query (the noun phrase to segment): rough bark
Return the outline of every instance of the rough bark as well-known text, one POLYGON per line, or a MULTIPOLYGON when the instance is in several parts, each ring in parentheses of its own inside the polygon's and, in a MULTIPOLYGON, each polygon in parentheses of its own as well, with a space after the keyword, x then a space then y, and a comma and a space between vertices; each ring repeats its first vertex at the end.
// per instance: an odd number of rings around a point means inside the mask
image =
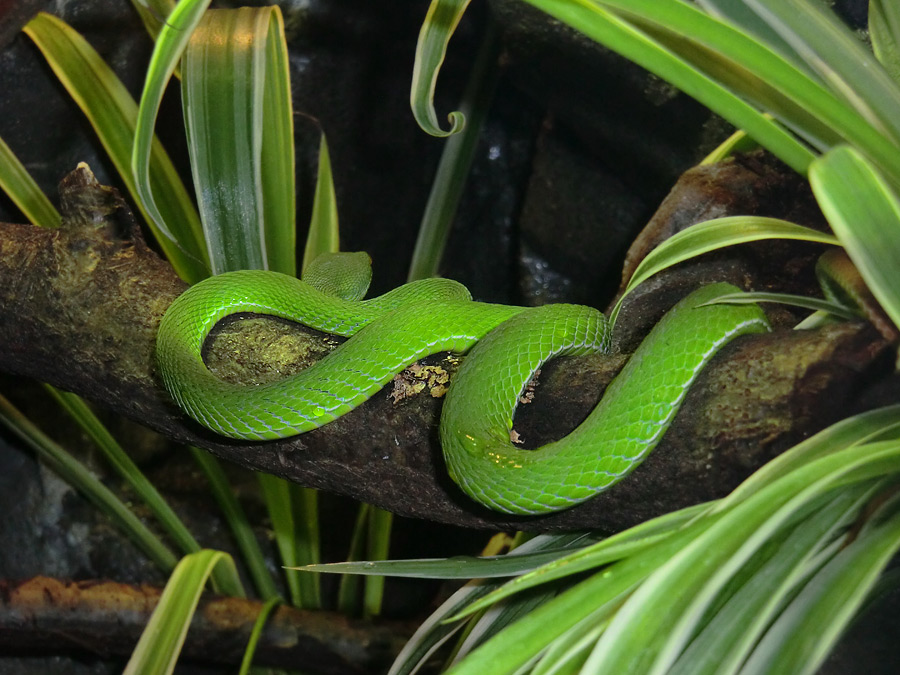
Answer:
MULTIPOLYGON (((725 494, 761 463, 847 412, 861 389, 879 373, 878 361, 885 344, 866 324, 840 324, 809 332, 778 331, 769 335, 743 337, 725 349, 702 374, 659 448, 632 476, 601 496, 568 511, 540 518, 513 518, 490 512, 470 502, 447 477, 436 435, 441 402, 425 392, 396 402, 387 389, 351 413, 321 429, 279 442, 246 444, 229 441, 200 428, 173 406, 155 376, 153 352, 157 325, 167 306, 185 287, 168 266, 146 247, 118 194, 97 184, 84 166, 69 176, 61 186, 66 222, 59 230, 44 230, 24 225, 0 224, 0 370, 45 380, 140 422, 175 440, 198 445, 225 459, 309 486, 354 497, 403 515, 473 527, 541 530, 581 528, 620 529, 657 514, 725 494)), ((685 268, 647 282, 620 314, 618 346, 627 353, 667 308, 693 288, 708 281, 729 281, 743 287, 772 288, 759 277, 774 268, 789 271, 790 290, 813 282, 805 270, 822 248, 771 245, 705 257, 685 268)), ((583 418, 624 361, 621 355, 561 359, 541 375, 536 403, 524 408, 516 427, 530 443, 561 435, 583 418)), ((772 177, 764 170, 737 167, 728 177, 748 193, 772 177)), ((770 313, 775 323, 789 324, 794 318, 780 310, 770 313)), ((292 326, 287 334, 304 332, 292 326)))
MULTIPOLYGON (((68 582, 48 577, 36 577, 22 582, 0 581, 0 640, 4 653, 65 650, 88 651, 100 655, 130 655, 159 600, 162 589, 147 585, 135 586, 107 581, 88 580, 68 582)), ((380 672, 390 664, 411 633, 411 627, 398 623, 355 620, 332 612, 301 610, 281 605, 269 616, 257 646, 254 661, 255 665, 291 668, 303 663, 304 672, 326 675, 380 672)), ((238 598, 204 595, 193 617, 182 652, 185 658, 205 663, 239 666, 256 618, 264 605, 260 602, 238 598)))

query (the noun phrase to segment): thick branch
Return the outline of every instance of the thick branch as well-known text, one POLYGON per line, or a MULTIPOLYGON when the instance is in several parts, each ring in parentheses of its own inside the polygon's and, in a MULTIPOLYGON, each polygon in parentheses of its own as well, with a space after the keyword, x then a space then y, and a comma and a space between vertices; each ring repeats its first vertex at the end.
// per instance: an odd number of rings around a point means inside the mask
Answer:
MULTIPOLYGON (((0 644, 8 654, 10 650, 41 651, 88 650, 101 655, 116 654, 126 656, 131 653, 160 598, 161 589, 145 585, 135 586, 105 581, 65 582, 47 577, 36 577, 20 583, 0 580, 0 644)), ((290 668, 302 663, 305 672, 337 675, 381 671, 392 661, 411 632, 403 625, 351 620, 345 616, 323 611, 305 611, 282 605, 271 614, 260 637, 254 660, 255 664, 290 668)), ((254 623, 262 607, 262 602, 237 598, 204 595, 195 613, 182 652, 185 657, 203 662, 236 666, 240 663, 254 623)))
MULTIPOLYGON (((745 338, 727 348, 700 377, 664 442, 632 476, 600 497, 566 512, 536 519, 515 519, 490 512, 470 502, 447 477, 436 436, 440 402, 423 393, 395 403, 386 390, 350 414, 317 431, 279 442, 248 444, 232 442, 205 431, 174 407, 155 377, 153 351, 158 323, 167 306, 185 288, 169 267, 145 246, 116 192, 96 184, 88 169, 82 168, 67 177, 61 189, 68 216, 64 228, 52 231, 21 225, 0 224, 0 370, 43 380, 80 394, 175 439, 203 447, 225 459, 310 486, 353 497, 404 515, 474 527, 535 529, 582 528, 618 529, 665 511, 723 495, 752 470, 804 436, 845 414, 884 345, 864 324, 841 324, 813 332, 792 332, 745 338)), ((586 415, 624 359, 615 356, 559 360, 540 377, 538 402, 525 409, 516 427, 530 443, 561 435, 586 415)), ((646 291, 620 315, 620 342, 625 350, 680 297, 699 284, 719 279, 746 286, 755 276, 745 262, 722 256, 704 259, 685 272, 663 276, 646 284, 646 291)), ((791 269, 766 251, 765 264, 791 269)))

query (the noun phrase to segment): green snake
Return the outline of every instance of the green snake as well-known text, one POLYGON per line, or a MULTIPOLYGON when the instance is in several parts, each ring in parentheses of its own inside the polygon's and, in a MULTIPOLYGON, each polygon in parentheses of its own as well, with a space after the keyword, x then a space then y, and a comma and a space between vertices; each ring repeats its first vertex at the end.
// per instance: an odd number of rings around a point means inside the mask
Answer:
POLYGON ((447 279, 428 279, 407 284, 374 299, 358 300, 361 295, 267 271, 238 271, 212 277, 192 286, 175 300, 162 318, 157 339, 157 357, 162 380, 177 404, 199 423, 224 436, 248 440, 281 439, 325 425, 363 403, 406 367, 427 355, 448 351, 467 355, 449 388, 440 420, 440 440, 450 475, 469 497, 497 511, 527 515, 564 509, 585 500, 616 483, 639 465, 664 435, 695 377, 721 347, 740 334, 768 331, 766 317, 756 305, 701 304, 735 288, 724 283, 703 287, 683 299, 656 325, 606 391, 602 400, 583 422, 564 438, 535 450, 518 449, 509 436, 516 404, 536 370, 551 357, 609 351, 610 333, 605 315, 590 307, 562 304, 530 308, 474 302, 465 286, 447 279), (322 331, 351 338, 321 360, 299 373, 273 383, 251 386, 224 382, 209 371, 201 358, 205 339, 218 320, 241 311, 276 316, 322 331))

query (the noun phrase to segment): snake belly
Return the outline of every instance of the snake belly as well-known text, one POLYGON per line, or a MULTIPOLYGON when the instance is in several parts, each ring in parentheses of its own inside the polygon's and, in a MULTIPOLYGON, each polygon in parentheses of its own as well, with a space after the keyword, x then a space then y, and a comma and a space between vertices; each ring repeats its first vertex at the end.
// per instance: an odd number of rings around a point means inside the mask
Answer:
POLYGON ((202 425, 224 436, 247 440, 284 438, 317 428, 345 414, 377 392, 401 370, 424 356, 445 351, 468 354, 447 393, 440 424, 440 440, 450 474, 468 496, 492 509, 514 514, 531 515, 564 509, 598 494, 631 472, 659 442, 698 373, 721 347, 740 334, 769 330, 764 313, 755 305, 697 305, 736 288, 722 283, 701 288, 677 304, 650 333, 584 422, 564 438, 535 450, 518 449, 509 438, 517 400, 535 371, 553 356, 608 351, 610 339, 606 319, 599 311, 582 306, 560 304, 529 308, 473 302, 464 286, 450 280, 434 279, 413 282, 372 300, 350 301, 330 296, 295 278, 272 272, 250 270, 217 275, 194 285, 173 302, 161 321, 157 341, 157 360, 164 385, 181 408, 202 425), (316 364, 283 380, 257 386, 228 383, 209 372, 201 358, 204 341, 218 320, 241 311, 275 316, 350 338, 316 364))

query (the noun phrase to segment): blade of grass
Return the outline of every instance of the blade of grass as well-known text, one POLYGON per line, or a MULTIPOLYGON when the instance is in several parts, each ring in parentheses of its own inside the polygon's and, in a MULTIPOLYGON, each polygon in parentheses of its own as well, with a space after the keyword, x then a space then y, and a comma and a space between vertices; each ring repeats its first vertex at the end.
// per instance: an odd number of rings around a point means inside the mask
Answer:
POLYGON ((60 81, 85 114, 166 255, 179 275, 186 281, 193 283, 207 276, 207 265, 201 242, 200 222, 187 191, 165 151, 150 129, 146 138, 144 179, 159 196, 159 202, 152 205, 159 217, 154 216, 141 197, 141 191, 130 170, 129 155, 139 117, 137 106, 125 87, 90 45, 77 33, 59 19, 48 14, 40 13, 23 29, 40 50, 60 81), (171 233, 165 223, 171 224, 171 233), (177 236, 177 245, 172 241, 177 236))
POLYGON ((208 577, 215 566, 221 564, 225 566, 229 574, 237 576, 233 561, 228 554, 218 551, 202 550, 186 556, 179 562, 169 579, 157 605, 124 671, 124 675, 160 675, 172 673, 185 639, 191 620, 208 577))
POLYGON ((831 151, 814 163, 810 171, 810 183, 821 209, 872 293, 895 325, 900 326, 900 286, 897 282, 897 262, 900 258, 900 201, 892 189, 864 157, 851 148, 842 146, 831 151))
POLYGON ((31 223, 42 227, 55 228, 61 224, 61 217, 59 213, 50 201, 43 193, 28 172, 3 139, 0 137, 0 190, 3 190, 31 223))
POLYGON ((419 33, 413 70, 410 97, 410 103, 414 118, 422 129, 433 136, 444 137, 460 132, 466 121, 464 115, 458 111, 451 112, 448 117, 452 127, 447 131, 442 130, 435 111, 433 101, 438 75, 446 53, 447 45, 470 1, 471 0, 432 0, 419 33))
POLYGON ((265 557, 244 511, 232 490, 221 464, 209 453, 192 446, 187 446, 193 458, 200 467, 208 481, 211 491, 230 529, 259 596, 264 599, 280 598, 274 579, 266 564, 265 557))
POLYGON ((110 517, 140 549, 164 571, 171 571, 177 563, 177 558, 134 514, 121 500, 69 453, 42 432, 5 398, 0 395, 0 421, 34 450, 43 461, 64 480, 71 485, 110 517))

